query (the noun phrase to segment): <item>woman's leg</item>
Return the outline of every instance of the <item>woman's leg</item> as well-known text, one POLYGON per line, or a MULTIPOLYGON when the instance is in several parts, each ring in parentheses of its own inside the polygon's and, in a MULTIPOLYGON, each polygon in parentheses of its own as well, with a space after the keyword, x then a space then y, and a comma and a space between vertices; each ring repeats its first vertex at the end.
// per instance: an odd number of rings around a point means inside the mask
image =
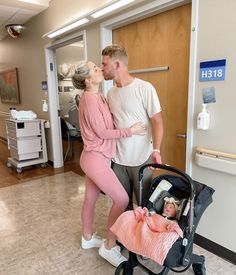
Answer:
POLYGON ((91 238, 94 231, 93 228, 93 224, 95 208, 96 203, 97 199, 100 194, 100 190, 88 176, 86 176, 85 179, 85 196, 82 208, 82 214, 81 212, 82 222, 82 227, 83 235, 86 240, 88 240, 91 238))
POLYGON ((109 248, 115 245, 116 239, 114 235, 109 229, 114 223, 119 216, 123 213, 127 206, 129 201, 128 196, 125 190, 121 184, 113 171, 110 166, 108 160, 101 155, 96 154, 87 152, 83 152, 81 158, 81 166, 87 176, 90 180, 88 186, 87 192, 88 194, 85 200, 82 217, 83 217, 83 222, 87 219, 89 219, 88 223, 86 222, 87 231, 90 227, 92 231, 92 225, 94 214, 95 205, 97 198, 99 194, 99 190, 101 190, 109 196, 110 196, 113 201, 113 204, 109 214, 107 227, 107 240, 108 238, 107 246, 109 248), (96 185, 97 189, 93 186, 96 185))
POLYGON ((125 210, 128 204, 129 200, 129 198, 125 190, 112 170, 108 165, 107 168, 101 175, 102 179, 102 181, 98 183, 101 190, 105 193, 113 200, 113 204, 110 210, 108 218, 107 229, 107 237, 106 248, 110 248, 116 245, 116 238, 114 234, 110 231, 110 227, 114 224, 117 219, 125 210))

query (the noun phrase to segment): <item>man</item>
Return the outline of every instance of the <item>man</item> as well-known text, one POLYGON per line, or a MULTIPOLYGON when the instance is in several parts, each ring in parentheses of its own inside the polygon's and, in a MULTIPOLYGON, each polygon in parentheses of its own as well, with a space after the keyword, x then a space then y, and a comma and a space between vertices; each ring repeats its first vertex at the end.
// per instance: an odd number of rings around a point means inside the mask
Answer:
MULTIPOLYGON (((134 77, 129 74, 128 69, 128 58, 124 47, 117 45, 110 45, 103 49, 102 54, 102 69, 105 80, 114 80, 116 85, 109 90, 107 99, 111 111, 113 115, 114 121, 116 128, 122 128, 127 127, 137 121, 141 121, 147 125, 147 134, 144 136, 134 136, 130 138, 117 140, 117 153, 113 163, 113 169, 122 184, 128 193, 131 203, 133 190, 136 198, 139 203, 139 187, 138 172, 141 166, 148 163, 162 163, 160 148, 163 135, 163 125, 159 100, 155 89, 150 83, 134 77)), ((151 170, 145 168, 143 180, 143 201, 148 199, 149 184, 152 176, 151 170)), ((130 208, 132 207, 130 202, 130 208)))

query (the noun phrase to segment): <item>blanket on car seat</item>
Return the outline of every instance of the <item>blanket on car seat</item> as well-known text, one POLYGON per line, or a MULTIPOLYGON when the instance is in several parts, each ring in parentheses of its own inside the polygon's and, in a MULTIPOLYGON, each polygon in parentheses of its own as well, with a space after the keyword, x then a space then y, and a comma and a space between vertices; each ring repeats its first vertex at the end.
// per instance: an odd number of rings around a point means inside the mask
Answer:
POLYGON ((128 250, 140 255, 147 257, 157 262, 158 264, 163 265, 163 263, 169 250, 175 242, 179 237, 183 237, 183 233, 176 221, 169 220, 162 216, 158 214, 156 214, 149 216, 148 209, 146 208, 137 207, 134 211, 127 211, 122 214, 113 225, 110 229, 117 237, 117 238, 128 250))

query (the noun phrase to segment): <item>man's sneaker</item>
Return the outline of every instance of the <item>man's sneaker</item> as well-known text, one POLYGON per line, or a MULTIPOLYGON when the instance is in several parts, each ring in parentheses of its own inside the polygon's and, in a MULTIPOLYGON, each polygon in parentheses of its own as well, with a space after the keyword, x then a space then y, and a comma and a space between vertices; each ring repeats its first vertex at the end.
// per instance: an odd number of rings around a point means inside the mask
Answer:
POLYGON ((102 246, 103 242, 102 238, 98 236, 94 233, 91 238, 90 240, 86 240, 82 235, 81 240, 81 246, 83 249, 87 249, 91 248, 100 247, 102 246))
POLYGON ((103 243, 99 250, 99 255, 105 259, 111 264, 116 267, 117 267, 123 262, 128 260, 122 255, 120 251, 120 247, 116 245, 116 246, 110 249, 106 249, 104 243, 103 243))

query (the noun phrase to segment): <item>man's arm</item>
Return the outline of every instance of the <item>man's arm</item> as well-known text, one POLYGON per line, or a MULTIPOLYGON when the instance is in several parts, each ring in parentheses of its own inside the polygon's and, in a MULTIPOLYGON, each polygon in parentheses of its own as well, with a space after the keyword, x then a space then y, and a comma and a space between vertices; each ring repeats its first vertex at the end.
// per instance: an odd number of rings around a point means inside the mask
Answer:
POLYGON ((153 163, 157 163, 162 164, 161 154, 160 149, 163 136, 164 129, 163 128, 163 122, 161 112, 159 112, 150 118, 151 123, 152 127, 152 131, 153 147, 152 159, 153 163))

